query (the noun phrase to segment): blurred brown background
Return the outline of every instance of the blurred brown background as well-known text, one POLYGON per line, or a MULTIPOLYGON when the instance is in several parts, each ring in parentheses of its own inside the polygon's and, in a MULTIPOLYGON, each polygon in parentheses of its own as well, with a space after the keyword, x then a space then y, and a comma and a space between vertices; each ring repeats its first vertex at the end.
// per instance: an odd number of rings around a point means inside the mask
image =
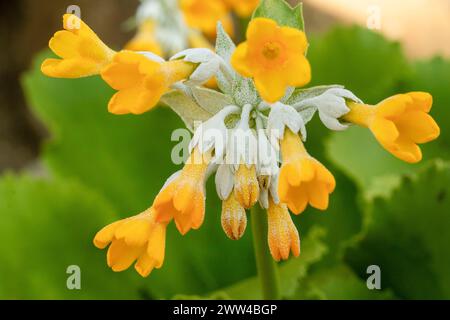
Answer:
MULTIPOLYGON (((54 32, 61 28, 61 17, 69 5, 79 5, 82 10, 82 17, 100 36, 104 41, 117 50, 133 35, 123 28, 123 24, 135 11, 139 0, 83 0, 79 1, 49 0, 14 0, 16 1, 0 1, 0 80, 0 172, 6 169, 19 169, 31 163, 36 157, 46 132, 28 111, 20 86, 20 75, 28 69, 35 54, 47 46, 48 41, 54 32)), ((450 57, 450 0, 304 0, 305 18, 308 32, 323 32, 337 23, 356 23, 366 26, 369 16, 378 10, 381 15, 381 32, 390 38, 402 42, 409 57, 414 58, 426 58, 437 54, 450 57)))

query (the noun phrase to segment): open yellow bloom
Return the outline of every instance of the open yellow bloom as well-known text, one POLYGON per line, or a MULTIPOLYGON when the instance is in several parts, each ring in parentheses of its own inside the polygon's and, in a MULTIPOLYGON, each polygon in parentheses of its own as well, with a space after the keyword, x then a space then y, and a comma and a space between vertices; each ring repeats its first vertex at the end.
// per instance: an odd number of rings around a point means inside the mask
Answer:
POLYGON ((247 17, 251 16, 253 12, 259 4, 260 0, 225 0, 225 3, 229 6, 241 17, 247 17))
POLYGON ((273 20, 265 18, 255 18, 250 23, 247 30, 247 41, 238 46, 232 56, 231 61, 233 67, 242 75, 246 77, 253 78, 256 86, 262 98, 268 102, 275 102, 279 100, 284 96, 286 89, 290 86, 298 87, 303 86, 309 82, 311 78, 311 69, 305 54, 308 45, 305 33, 294 28, 288 27, 281 27, 273 20))
POLYGON ((234 193, 236 198, 240 205, 246 209, 250 209, 258 200, 260 191, 256 173, 256 169, 255 165, 240 164, 235 174, 235 178, 234 193))
POLYGON ((293 213, 298 214, 304 211, 308 203, 313 207, 320 210, 327 210, 329 199, 329 194, 333 192, 336 184, 333 175, 319 162, 308 154, 299 136, 288 129, 286 129, 284 137, 281 143, 281 151, 283 159, 283 163, 280 170, 278 190, 279 196, 282 202, 287 204, 289 208, 293 213))
POLYGON ((188 78, 195 69, 195 64, 179 60, 164 62, 154 61, 143 54, 130 51, 121 51, 114 56, 113 60, 101 73, 102 78, 114 89, 119 91, 112 98, 109 103, 108 108, 109 112, 116 114, 141 114, 156 106, 162 95, 168 91, 170 86, 174 83, 188 78))
POLYGON ((118 272, 128 269, 135 260, 135 270, 143 277, 148 276, 154 268, 160 269, 163 264, 165 251, 165 237, 167 224, 156 222, 154 209, 150 208, 142 213, 132 217, 115 222, 105 227, 97 233, 94 239, 94 243, 97 248, 104 249, 110 244, 107 255, 107 261, 108 265, 113 271, 118 272))
POLYGON ((440 128, 431 116, 428 114, 432 106, 432 97, 429 93, 423 92, 412 92, 405 94, 399 94, 386 99, 375 106, 360 104, 352 102, 348 104, 351 111, 344 116, 343 120, 369 128, 378 141, 384 148, 395 156, 404 161, 411 163, 419 162, 422 158, 422 153, 420 148, 417 144, 427 143, 437 138, 440 133, 440 128))
POLYGON ((73 14, 65 14, 63 17, 63 26, 64 30, 56 32, 49 42, 49 46, 52 51, 62 59, 46 59, 41 66, 41 70, 46 76, 61 78, 79 78, 99 74, 103 68, 109 64, 114 56, 115 52, 106 46, 98 37, 83 21, 73 14))
POLYGON ((288 259, 291 251, 294 257, 298 257, 300 253, 300 240, 298 232, 292 220, 287 208, 284 204, 276 205, 270 197, 269 201, 268 216, 268 239, 269 247, 272 257, 277 261, 288 259))
POLYGON ((126 44, 125 49, 133 51, 145 51, 154 53, 157 55, 162 56, 163 54, 162 49, 157 40, 155 36, 155 32, 156 24, 153 20, 147 20, 139 26, 137 34, 126 44))
POLYGON ((204 188, 205 174, 207 170, 210 159, 207 155, 201 155, 197 149, 194 149, 190 157, 178 177, 171 182, 159 193, 154 202, 153 207, 157 215, 157 221, 169 223, 173 218, 180 233, 184 235, 191 229, 198 229, 203 223, 205 211, 205 199, 204 188))
POLYGON ((221 223, 224 231, 229 238, 233 240, 237 240, 241 238, 246 228, 247 224, 247 218, 245 210, 236 199, 234 193, 231 193, 229 197, 225 200, 222 203, 221 223))
POLYGON ((226 31, 230 34, 233 28, 231 16, 230 16, 226 6, 222 0, 180 0, 180 7, 183 13, 185 21, 189 27, 200 30, 208 36, 213 38, 216 34, 217 21, 221 21, 226 31))

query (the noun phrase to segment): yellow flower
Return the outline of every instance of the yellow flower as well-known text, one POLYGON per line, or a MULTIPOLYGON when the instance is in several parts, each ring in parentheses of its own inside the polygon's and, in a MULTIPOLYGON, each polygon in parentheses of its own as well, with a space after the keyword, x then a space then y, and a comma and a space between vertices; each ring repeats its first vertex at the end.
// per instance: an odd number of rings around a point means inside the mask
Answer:
POLYGON ((103 68, 109 64, 114 56, 115 52, 106 46, 98 37, 83 21, 73 14, 65 14, 63 17, 63 26, 64 30, 56 32, 49 42, 49 46, 52 51, 62 59, 46 59, 41 66, 41 70, 46 76, 61 78, 79 78, 99 74, 103 68))
POLYGON ((247 224, 247 218, 245 210, 236 199, 234 194, 232 192, 227 199, 222 202, 221 224, 224 231, 229 238, 233 240, 237 240, 241 238, 246 228, 247 224))
POLYGON ((332 174, 319 162, 308 154, 301 141, 300 137, 288 129, 286 129, 284 137, 281 143, 281 151, 283 159, 283 163, 280 170, 278 190, 280 199, 282 202, 287 204, 289 208, 293 213, 298 214, 304 211, 308 203, 313 207, 317 209, 323 210, 327 209, 329 200, 329 194, 333 192, 335 187, 335 180, 332 174))
POLYGON ((232 33, 233 26, 232 25, 232 20, 225 4, 220 0, 180 0, 180 7, 183 13, 185 21, 190 28, 198 29, 210 37, 214 37, 216 34, 216 26, 218 21, 221 21, 225 29, 228 33, 232 33))
POLYGON ((191 155, 180 174, 164 188, 155 199, 153 207, 157 215, 157 221, 169 223, 173 218, 180 233, 184 235, 191 229, 197 229, 203 224, 205 209, 205 200, 204 187, 205 175, 210 160, 208 155, 201 155, 197 149, 194 149, 191 155))
POLYGON ((256 8, 258 5, 260 0, 225 0, 225 3, 233 9, 239 16, 244 18, 247 17, 251 16, 253 12, 256 8))
POLYGON ((156 222, 154 209, 150 208, 142 213, 132 217, 115 222, 105 227, 97 233, 94 239, 95 246, 100 249, 104 249, 110 244, 107 254, 107 261, 108 265, 113 271, 118 272, 128 269, 135 260, 135 270, 143 277, 147 277, 154 268, 160 269, 163 264, 165 251, 165 245, 166 223, 160 223, 156 222))
POLYGON ((247 41, 238 46, 232 56, 231 61, 234 68, 242 75, 246 77, 253 78, 256 86, 262 98, 268 102, 275 102, 279 100, 284 96, 286 89, 290 86, 298 87, 303 86, 309 82, 311 78, 311 69, 305 54, 308 45, 305 33, 294 28, 278 26, 275 21, 265 18, 256 18, 251 21, 247 30, 247 41))
POLYGON ((158 42, 155 36, 156 23, 151 20, 147 20, 139 26, 138 32, 132 40, 128 42, 125 48, 126 50, 137 51, 145 51, 154 53, 157 55, 162 56, 163 54, 161 47, 158 42))
POLYGON ((399 94, 386 99, 375 106, 360 104, 352 102, 348 104, 351 111, 343 117, 344 121, 354 123, 369 128, 378 141, 384 148, 395 156, 404 161, 411 163, 419 162, 422 158, 422 153, 420 148, 417 144, 427 143, 437 138, 440 133, 440 128, 431 116, 428 114, 432 106, 432 97, 429 93, 423 92, 412 92, 405 94, 399 94))
POLYGON ((112 98, 109 103, 108 108, 109 112, 116 114, 125 114, 130 113, 137 114, 141 114, 156 106, 162 95, 169 90, 170 85, 181 80, 188 78, 195 69, 195 64, 178 60, 166 62, 160 61, 154 61, 143 54, 130 51, 121 51, 115 55, 113 60, 101 73, 102 78, 114 89, 119 91, 112 98))
POLYGON ((272 257, 277 261, 288 259, 291 251, 294 257, 298 257, 300 253, 300 240, 298 232, 291 218, 286 205, 282 204, 276 205, 270 197, 269 201, 268 216, 268 239, 269 247, 272 257))
POLYGON ((250 209, 257 201, 259 197, 259 184, 257 178, 255 165, 240 164, 235 174, 234 194, 236 198, 240 205, 246 209, 250 209))

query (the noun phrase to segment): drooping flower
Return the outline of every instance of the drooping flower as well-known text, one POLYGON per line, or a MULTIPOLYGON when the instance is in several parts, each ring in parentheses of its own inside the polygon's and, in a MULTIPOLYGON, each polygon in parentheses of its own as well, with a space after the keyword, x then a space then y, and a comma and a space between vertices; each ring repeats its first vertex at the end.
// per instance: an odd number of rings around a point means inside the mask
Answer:
POLYGON ((256 169, 257 159, 258 155, 257 151, 257 147, 258 142, 253 130, 251 130, 249 126, 250 117, 253 107, 248 104, 243 107, 240 120, 235 129, 231 131, 231 136, 228 145, 228 154, 227 163, 233 163, 235 171, 234 193, 237 200, 245 209, 251 208, 258 201, 259 195, 259 186, 256 169))
POLYGON ((163 265, 165 252, 165 238, 167 223, 163 223, 155 221, 156 215, 152 207, 142 213, 132 217, 117 221, 105 227, 97 233, 94 239, 94 243, 97 248, 104 249, 110 244, 107 255, 107 261, 108 265, 113 271, 118 272, 128 269, 136 260, 135 269, 141 276, 145 277, 149 275, 154 268, 159 269, 163 265))
POLYGON ((429 142, 437 138, 440 133, 440 128, 429 114, 432 104, 432 97, 429 93, 423 92, 411 92, 404 94, 399 94, 386 99, 375 106, 352 102, 348 104, 350 110, 343 118, 343 120, 369 128, 380 144, 388 151, 401 160, 411 163, 419 162, 422 158, 422 152, 418 145, 429 142))
POLYGON ((288 260, 291 251, 294 257, 300 256, 300 238, 296 227, 293 222, 285 204, 275 204, 273 200, 270 197, 268 212, 268 240, 270 252, 275 261, 288 260))
POLYGON ((240 164, 235 174, 235 182, 234 195, 237 200, 244 208, 249 209, 258 201, 259 195, 259 183, 257 179, 256 170, 256 166, 252 165, 240 164))
POLYGON ((236 198, 236 196, 233 190, 235 186, 235 174, 233 165, 223 163, 218 166, 215 178, 216 189, 219 197, 222 201, 222 205, 221 222, 223 230, 230 239, 236 240, 241 238, 246 228, 247 222, 247 216, 244 208, 236 198))
POLYGON ((138 31, 134 37, 126 44, 125 49, 133 51, 144 51, 151 52, 162 57, 163 53, 161 46, 156 38, 156 22, 150 19, 145 21, 138 27, 138 31))
POLYGON ((290 210, 296 214, 298 214, 304 211, 308 203, 313 207, 322 210, 327 210, 329 199, 329 194, 333 192, 335 187, 335 180, 332 174, 319 162, 308 154, 301 141, 299 136, 288 129, 286 129, 284 137, 281 141, 281 151, 283 159, 283 163, 280 170, 278 192, 281 201, 287 204, 290 210))
POLYGON ((221 224, 223 229, 225 233, 229 238, 233 240, 237 240, 241 238, 245 231, 247 224, 247 218, 245 210, 241 205, 236 199, 234 193, 230 193, 229 197, 222 201, 221 224))
POLYGON ((56 32, 49 42, 49 47, 60 59, 49 58, 44 61, 41 67, 42 72, 47 76, 59 78, 79 78, 99 74, 112 60, 115 52, 105 45, 91 29, 79 18, 75 15, 66 13, 63 17, 63 26, 64 30, 56 32))
POLYGON ((285 94, 286 90, 289 86, 300 87, 305 85, 311 80, 311 69, 305 54, 308 45, 305 33, 295 28, 280 26, 273 20, 265 18, 255 18, 250 23, 247 30, 247 41, 238 46, 232 56, 231 62, 234 68, 242 75, 246 77, 253 78, 256 86, 262 98, 268 102, 275 102, 281 99, 285 94))
POLYGON ((205 193, 204 189, 205 179, 205 174, 211 159, 209 155, 202 155, 196 147, 191 154, 182 171, 171 181, 164 187, 155 199, 153 207, 157 215, 156 221, 167 223, 173 219, 180 233, 184 235, 191 229, 197 229, 202 225, 205 212, 205 193))

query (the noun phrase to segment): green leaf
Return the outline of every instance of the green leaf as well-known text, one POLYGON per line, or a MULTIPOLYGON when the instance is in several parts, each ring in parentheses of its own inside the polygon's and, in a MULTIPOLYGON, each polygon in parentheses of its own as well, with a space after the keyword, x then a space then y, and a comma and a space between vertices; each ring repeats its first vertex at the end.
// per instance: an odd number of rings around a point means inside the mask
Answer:
POLYGON ((198 104, 198 103, 184 93, 180 91, 176 90, 172 90, 161 97, 161 102, 167 104, 183 121, 188 128, 192 131, 194 130, 196 122, 202 122, 207 120, 214 114, 209 111, 198 104))
POLYGON ((3 221, 0 225, 2 261, 0 265, 0 298, 5 299, 135 299, 147 296, 145 287, 138 275, 128 274, 116 274, 107 268, 105 253, 93 247, 92 240, 99 227, 117 218, 115 211, 104 198, 76 183, 58 180, 57 181, 37 180, 27 176, 5 176, 0 181, 0 215, 3 221), (78 265, 81 270, 81 290, 69 290, 66 285, 67 278, 71 275, 65 272, 70 265, 78 265))
POLYGON ((249 78, 245 78, 237 75, 234 80, 232 90, 232 95, 234 99, 235 104, 242 107, 246 104, 258 105, 261 100, 254 84, 253 80, 249 78))
MULTIPOLYGON (((106 199, 121 217, 128 217, 139 213, 149 207, 166 179, 182 166, 173 164, 170 153, 174 143, 170 141, 173 129, 184 127, 178 117, 168 108, 159 108, 140 116, 118 116, 107 113, 107 103, 113 92, 98 78, 67 80, 47 78, 40 73, 39 64, 43 57, 39 57, 33 70, 24 77, 24 89, 30 105, 37 116, 50 129, 51 140, 46 143, 42 156, 52 175, 66 179, 75 179, 101 195, 106 199)), ((163 268, 152 273, 151 277, 139 280, 148 290, 151 296, 157 298, 168 298, 180 292, 191 294, 203 294, 231 284, 255 274, 255 268, 252 253, 251 237, 248 233, 238 242, 231 241, 223 233, 220 222, 221 203, 215 194, 212 178, 208 184, 205 222, 200 230, 191 232, 182 237, 171 223, 168 230, 165 262, 163 268)), ((104 262, 100 270, 112 278, 121 276, 108 271, 104 262)), ((96 230, 101 229, 106 223, 96 222, 96 230)), ((135 270, 131 269, 124 273, 135 275, 135 270)), ((91 236, 85 241, 92 241, 91 236)), ((105 253, 100 252, 104 259, 105 253)))
POLYGON ((261 0, 259 5, 255 11, 253 15, 253 19, 258 17, 262 17, 271 19, 276 21, 279 25, 283 26, 287 26, 299 29, 304 31, 304 24, 302 2, 293 8, 284 0, 261 0))
MULTIPOLYGON (((216 53, 221 57, 228 66, 231 73, 234 77, 238 76, 237 74, 231 66, 231 57, 236 47, 234 43, 230 37, 226 32, 223 27, 221 22, 219 21, 217 25, 217 33, 215 49, 216 53)), ((219 70, 219 71, 216 77, 219 89, 223 92, 227 94, 232 94, 232 85, 231 81, 223 71, 219 70)))
POLYGON ((338 264, 328 268, 323 268, 319 270, 311 272, 301 283, 295 295, 290 298, 297 299, 315 299, 350 300, 368 300, 393 299, 394 297, 393 293, 387 290, 388 291, 369 290, 364 280, 360 279, 349 267, 343 264, 338 264))
MULTIPOLYGON (((324 230, 320 228, 313 228, 305 238, 301 240, 301 255, 297 258, 291 258, 287 261, 279 265, 279 273, 281 292, 283 299, 292 296, 297 289, 300 283, 307 275, 308 269, 315 263, 320 260, 323 255, 328 251, 322 240, 324 234, 324 230)), ((207 296, 207 298, 221 299, 248 300, 262 299, 259 281, 258 277, 253 277, 244 280, 233 285, 216 291, 207 296)), ((173 299, 204 299, 205 297, 185 295, 177 295, 173 299)))
POLYGON ((192 93, 197 103, 205 110, 211 114, 215 114, 223 108, 233 104, 233 99, 229 96, 221 93, 215 90, 199 87, 192 87, 192 93))
POLYGON ((374 200, 371 206, 367 206, 369 218, 361 239, 346 255, 346 259, 352 266, 355 271, 362 276, 369 265, 378 265, 381 269, 381 276, 382 288, 391 288, 397 297, 404 299, 450 299, 450 256, 448 252, 450 221, 450 162, 435 161, 432 165, 415 175, 403 177, 399 187, 387 198, 378 198, 374 200))

